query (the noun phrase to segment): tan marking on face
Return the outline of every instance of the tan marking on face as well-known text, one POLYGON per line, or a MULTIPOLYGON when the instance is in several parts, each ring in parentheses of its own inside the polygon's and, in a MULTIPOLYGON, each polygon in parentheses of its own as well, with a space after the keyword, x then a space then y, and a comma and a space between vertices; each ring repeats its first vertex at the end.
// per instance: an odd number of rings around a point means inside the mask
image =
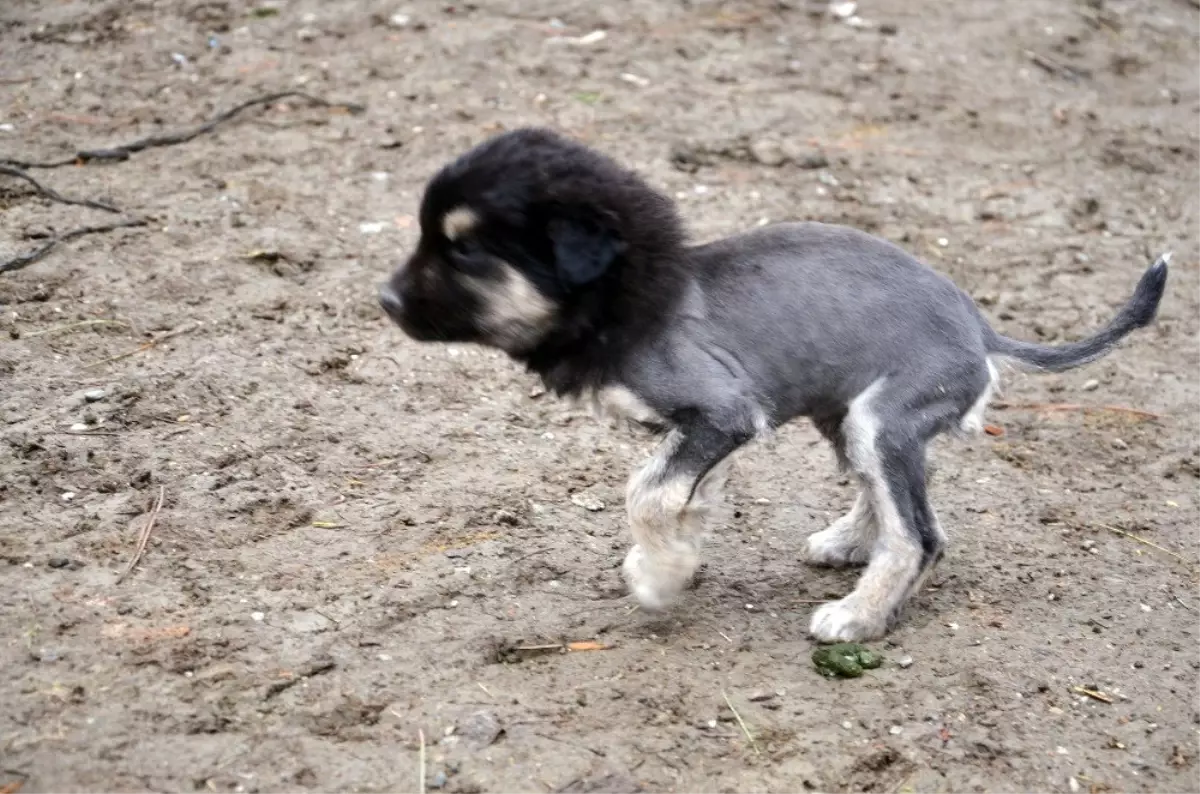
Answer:
POLYGON ((523 275, 509 264, 500 262, 498 266, 500 276, 488 279, 467 278, 464 282, 480 296, 484 304, 482 324, 497 346, 507 350, 518 350, 535 344, 554 322, 555 304, 547 298, 523 275))
POLYGON ((445 214, 442 221, 442 229, 446 238, 451 241, 458 239, 473 230, 479 223, 479 217, 469 207, 458 207, 445 214))

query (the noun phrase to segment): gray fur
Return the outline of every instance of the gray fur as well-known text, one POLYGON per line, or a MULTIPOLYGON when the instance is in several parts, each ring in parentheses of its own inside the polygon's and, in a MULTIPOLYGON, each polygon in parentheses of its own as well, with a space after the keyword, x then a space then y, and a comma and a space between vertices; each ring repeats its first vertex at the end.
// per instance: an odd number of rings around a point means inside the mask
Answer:
POLYGON ((704 515, 716 501, 728 459, 740 446, 797 417, 809 417, 861 484, 855 510, 807 541, 807 559, 822 565, 867 564, 852 594, 816 609, 809 630, 822 641, 863 640, 885 634, 941 558, 947 541, 926 492, 926 446, 939 433, 977 429, 996 380, 995 357, 1042 370, 1064 370, 1106 355, 1127 333, 1151 323, 1166 286, 1166 256, 1144 273, 1133 296, 1105 328, 1080 342, 1050 348, 997 335, 964 291, 895 245, 852 229, 817 223, 780 224, 699 246, 686 246, 671 202, 602 155, 544 130, 519 130, 499 136, 462 156, 433 179, 422 203, 422 240, 380 293, 387 313, 414 338, 430 341, 473 341, 498 347, 540 374, 554 392, 588 398, 668 434, 653 458, 630 481, 627 503, 635 544, 626 559, 623 571, 643 607, 662 608, 682 592, 698 563, 704 515))

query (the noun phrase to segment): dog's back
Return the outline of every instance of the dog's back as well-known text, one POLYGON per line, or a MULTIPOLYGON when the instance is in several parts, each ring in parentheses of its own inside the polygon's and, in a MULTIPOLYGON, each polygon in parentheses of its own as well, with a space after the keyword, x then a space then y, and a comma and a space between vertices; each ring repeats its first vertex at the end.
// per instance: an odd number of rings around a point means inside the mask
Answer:
POLYGON ((879 378, 903 369, 944 370, 951 367, 972 370, 987 366, 980 319, 969 298, 953 283, 896 246, 853 229, 818 223, 787 223, 762 228, 688 250, 705 290, 704 310, 715 339, 745 366, 766 394, 774 394, 775 412, 781 420, 787 415, 822 413, 846 403, 879 378))

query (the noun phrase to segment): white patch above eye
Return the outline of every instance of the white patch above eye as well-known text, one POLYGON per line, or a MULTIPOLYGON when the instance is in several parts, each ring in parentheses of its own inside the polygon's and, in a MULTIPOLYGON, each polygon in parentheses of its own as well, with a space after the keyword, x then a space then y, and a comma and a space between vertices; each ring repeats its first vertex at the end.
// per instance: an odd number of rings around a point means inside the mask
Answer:
POLYGON ((446 213, 442 221, 442 229, 445 236, 448 240, 453 241, 472 231, 478 224, 480 218, 468 207, 458 207, 446 213))

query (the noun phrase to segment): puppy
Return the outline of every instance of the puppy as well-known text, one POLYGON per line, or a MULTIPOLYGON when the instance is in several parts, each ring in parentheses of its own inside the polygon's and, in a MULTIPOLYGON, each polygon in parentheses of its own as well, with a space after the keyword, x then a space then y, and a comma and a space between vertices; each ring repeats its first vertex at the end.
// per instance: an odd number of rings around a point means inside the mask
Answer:
POLYGON ((857 230, 818 223, 782 223, 700 246, 688 245, 673 202, 600 153, 544 129, 522 129, 495 136, 446 166, 428 184, 420 209, 421 236, 413 254, 380 289, 381 306, 408 336, 423 342, 474 342, 500 349, 535 372, 556 394, 583 398, 666 434, 653 457, 628 483, 627 508, 634 542, 624 562, 624 575, 641 605, 664 608, 687 586, 697 566, 705 512, 718 498, 731 453, 795 417, 809 417, 857 480, 860 489, 851 512, 807 538, 806 559, 822 566, 867 565, 851 594, 816 609, 809 630, 820 641, 859 641, 885 635, 942 556, 947 540, 926 494, 926 446, 945 431, 977 431, 997 378, 998 359, 1042 371, 1063 371, 1105 356, 1125 335, 1152 322, 1165 289, 1168 254, 1143 274, 1132 297, 1105 328, 1081 341, 1054 347, 1009 339, 996 333, 964 291, 902 250, 857 230))

